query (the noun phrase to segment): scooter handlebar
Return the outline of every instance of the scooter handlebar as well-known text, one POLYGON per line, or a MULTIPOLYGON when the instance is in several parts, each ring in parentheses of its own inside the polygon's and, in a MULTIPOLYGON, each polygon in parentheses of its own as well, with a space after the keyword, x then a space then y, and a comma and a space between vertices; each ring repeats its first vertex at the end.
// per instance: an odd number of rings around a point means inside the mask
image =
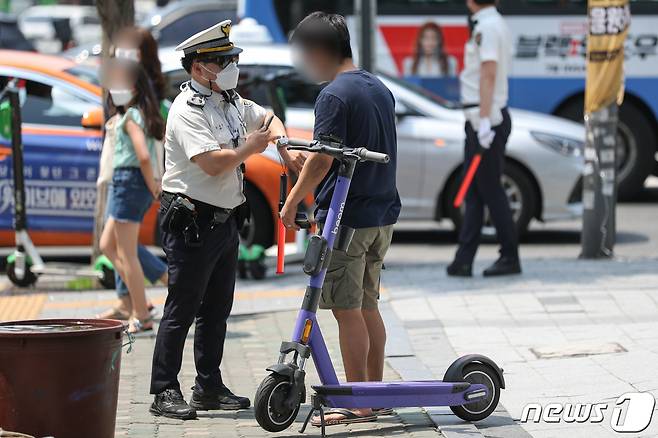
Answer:
POLYGON ((311 146, 313 142, 308 141, 300 139, 289 138, 288 142, 289 146, 306 148, 311 146))
POLYGON ((288 148, 290 150, 302 150, 314 153, 322 153, 337 158, 348 156, 356 157, 362 161, 370 161, 385 164, 390 161, 390 157, 386 154, 370 151, 363 147, 353 149, 349 148, 344 148, 333 146, 337 143, 330 143, 331 145, 327 145, 320 141, 315 140, 310 142, 305 140, 297 139, 289 139, 288 148))
POLYGON ((376 152, 370 151, 365 148, 358 148, 353 150, 353 153, 363 160, 368 161, 385 164, 389 162, 391 158, 387 154, 376 152))

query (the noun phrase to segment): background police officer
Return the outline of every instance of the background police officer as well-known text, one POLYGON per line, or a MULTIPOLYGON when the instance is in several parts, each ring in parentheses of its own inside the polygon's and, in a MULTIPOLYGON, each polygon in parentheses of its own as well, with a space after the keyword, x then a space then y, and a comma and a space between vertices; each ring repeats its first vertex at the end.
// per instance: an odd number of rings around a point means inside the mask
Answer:
MULTIPOLYGON (((220 368, 226 331, 226 323, 232 306, 238 253, 238 224, 245 215, 242 164, 250 155, 262 152, 271 140, 286 135, 282 124, 276 117, 268 128, 263 125, 267 114, 263 108, 239 96, 235 91, 238 79, 238 54, 243 50, 231 44, 229 37, 231 22, 227 20, 191 37, 176 48, 185 52, 181 63, 192 79, 183 85, 169 112, 165 139, 166 169, 163 179, 162 214, 163 244, 167 257, 169 273, 168 295, 157 337, 153 360, 151 390, 155 398, 150 410, 153 414, 182 419, 196 418, 196 410, 247 408, 250 403, 249 398, 236 396, 223 384, 220 368), (177 377, 180 370, 184 344, 190 325, 195 320, 194 356, 197 374, 189 406, 183 399, 177 377)), ((288 162, 292 159, 283 149, 282 153, 288 162)))
POLYGON ((465 168, 477 152, 484 151, 482 160, 466 198, 464 222, 459 237, 459 247, 454 260, 447 268, 447 274, 455 276, 471 276, 473 259, 479 246, 485 206, 487 207, 501 244, 500 257, 495 263, 484 271, 485 276, 513 274, 521 272, 518 254, 518 243, 516 231, 508 201, 501 183, 501 177, 505 160, 505 146, 511 130, 511 120, 507 109, 508 87, 508 73, 512 43, 509 28, 495 7, 495 0, 465 0, 471 14, 472 28, 471 35, 465 46, 465 64, 460 79, 462 101, 467 107, 471 104, 478 104, 465 110, 466 121, 465 168))

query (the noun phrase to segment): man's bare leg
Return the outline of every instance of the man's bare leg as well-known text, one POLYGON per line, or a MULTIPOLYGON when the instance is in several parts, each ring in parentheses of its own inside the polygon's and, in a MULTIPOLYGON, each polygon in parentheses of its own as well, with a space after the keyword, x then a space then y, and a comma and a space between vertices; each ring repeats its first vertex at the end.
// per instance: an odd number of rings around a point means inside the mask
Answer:
MULTIPOLYGON (((337 321, 339 329, 339 341, 347 382, 360 382, 367 381, 367 370, 368 356, 370 341, 368 337, 368 328, 362 314, 361 309, 333 309, 333 314, 337 321)), ((371 416, 373 413, 372 409, 367 408, 365 409, 351 409, 357 416, 371 416)), ((325 421, 329 423, 345 418, 340 414, 330 414, 325 416, 325 421)))
POLYGON ((378 308, 371 309, 360 309, 366 326, 369 340, 369 346, 367 360, 367 374, 366 379, 369 381, 382 381, 384 364, 386 336, 386 331, 384 323, 378 308))

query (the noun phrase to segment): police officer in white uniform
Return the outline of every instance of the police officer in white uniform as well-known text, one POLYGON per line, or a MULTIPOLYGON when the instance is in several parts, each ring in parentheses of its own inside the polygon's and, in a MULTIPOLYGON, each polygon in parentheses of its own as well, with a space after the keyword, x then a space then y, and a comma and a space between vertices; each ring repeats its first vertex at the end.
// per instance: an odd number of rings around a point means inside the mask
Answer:
POLYGON ((466 0, 466 4, 471 13, 471 35, 465 46, 464 69, 460 76, 461 98, 465 108, 465 128, 466 136, 464 169, 468 168, 471 160, 476 153, 482 153, 482 160, 466 197, 464 222, 459 236, 459 247, 454 260, 447 268, 447 274, 454 276, 471 276, 473 260, 479 246, 485 206, 487 207, 501 245, 500 258, 483 272, 485 276, 516 274, 521 272, 518 251, 517 233, 507 198, 501 183, 501 177, 505 160, 506 143, 511 131, 511 119, 507 109, 508 89, 508 74, 512 45, 511 33, 505 21, 496 9, 494 0, 466 0))
MULTIPOLYGON (((248 213, 243 192, 243 163, 249 156, 263 152, 269 143, 278 138, 281 145, 286 143, 284 126, 276 117, 267 128, 264 124, 270 117, 262 107, 239 96, 235 90, 238 80, 238 55, 242 50, 231 43, 229 37, 231 22, 226 20, 189 38, 176 48, 183 51, 182 65, 191 76, 191 80, 183 85, 169 112, 165 140, 166 168, 162 183, 161 220, 163 244, 167 257, 169 273, 168 294, 157 336, 152 366, 151 393, 156 396, 150 410, 153 414, 182 419, 196 418, 196 410, 248 408, 249 398, 236 396, 223 384, 220 370, 227 320, 232 307, 238 251, 238 230, 248 213), (189 406, 183 398, 177 376, 180 370, 184 344, 190 326, 195 320, 194 355, 197 374, 189 406)), ((283 158, 290 163, 292 159, 283 149, 283 158)))

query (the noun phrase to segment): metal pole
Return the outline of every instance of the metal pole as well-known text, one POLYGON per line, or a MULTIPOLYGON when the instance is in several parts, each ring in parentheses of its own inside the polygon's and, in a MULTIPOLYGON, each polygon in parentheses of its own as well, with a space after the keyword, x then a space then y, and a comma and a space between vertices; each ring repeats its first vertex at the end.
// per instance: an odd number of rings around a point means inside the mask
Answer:
POLYGON ((615 102, 601 109, 585 116, 586 135, 585 156, 585 166, 583 180, 583 227, 581 241, 581 258, 598 258, 613 257, 616 229, 615 217, 616 213, 616 155, 618 107, 615 102))
POLYGON ((361 68, 367 71, 376 72, 376 46, 375 44, 377 32, 376 22, 377 10, 376 0, 357 0, 356 5, 356 10, 359 22, 358 24, 359 44, 359 60, 361 68))
POLYGON ((14 222, 15 232, 26 230, 27 226, 25 195, 25 191, 24 168, 22 134, 21 130, 22 124, 20 101, 18 90, 13 86, 8 91, 8 96, 11 108, 12 144, 12 159, 13 171, 14 193, 14 209, 15 213, 14 222))
POLYGON ((613 256, 616 232, 615 216, 616 212, 616 159, 618 111, 623 99, 623 83, 624 47, 631 18, 630 6, 628 0, 588 0, 588 25, 586 82, 584 111, 585 116, 586 139, 584 152, 585 164, 583 172, 583 226, 581 238, 581 258, 609 258, 613 256))

